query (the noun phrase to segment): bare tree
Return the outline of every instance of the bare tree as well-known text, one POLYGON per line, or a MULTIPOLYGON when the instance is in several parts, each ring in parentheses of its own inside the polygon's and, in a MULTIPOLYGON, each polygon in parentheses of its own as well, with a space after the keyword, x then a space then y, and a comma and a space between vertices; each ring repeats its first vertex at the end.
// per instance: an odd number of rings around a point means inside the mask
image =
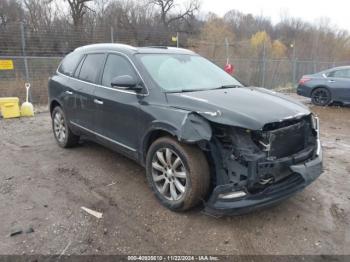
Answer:
POLYGON ((15 22, 20 20, 22 11, 21 4, 16 0, 1 0, 0 3, 0 26, 7 26, 5 25, 11 22, 15 22))
POLYGON ((174 12, 177 8, 178 4, 173 0, 150 0, 149 2, 154 5, 160 8, 160 18, 161 22, 165 29, 169 28, 170 24, 176 21, 183 20, 193 17, 195 12, 199 10, 200 6, 200 4, 198 0, 191 0, 186 7, 184 11, 180 11, 176 13, 174 12))
POLYGON ((50 30, 50 27, 52 23, 53 19, 57 14, 56 15, 57 10, 54 10, 50 4, 54 1, 52 0, 24 0, 23 2, 25 7, 26 15, 26 20, 27 22, 34 31, 37 31, 41 29, 50 30))
POLYGON ((85 15, 88 10, 93 11, 87 4, 93 0, 67 0, 68 3, 70 7, 70 11, 73 21, 73 25, 76 27, 82 25, 84 15, 85 15))

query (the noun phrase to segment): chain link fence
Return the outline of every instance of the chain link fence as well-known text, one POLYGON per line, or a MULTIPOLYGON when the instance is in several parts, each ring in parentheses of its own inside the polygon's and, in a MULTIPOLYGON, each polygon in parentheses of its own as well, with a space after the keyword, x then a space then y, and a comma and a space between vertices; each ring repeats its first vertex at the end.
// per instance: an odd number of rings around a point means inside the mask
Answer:
POLYGON ((47 104, 48 100, 47 89, 48 78, 54 73, 62 58, 76 47, 92 43, 113 42, 142 46, 173 45, 191 49, 211 60, 219 66, 223 68, 228 61, 234 65, 235 70, 234 75, 246 85, 257 86, 287 91, 293 91, 302 75, 309 74, 330 68, 350 64, 350 61, 329 61, 299 60, 295 58, 272 59, 266 56, 257 57, 252 55, 245 57, 238 56, 237 50, 247 48, 249 41, 234 42, 228 43, 224 41, 220 42, 206 42, 200 41, 196 42, 194 36, 185 32, 158 33, 153 30, 145 30, 134 32, 108 27, 98 28, 77 28, 70 30, 63 28, 54 31, 50 30, 28 28, 19 22, 0 29, 0 60, 13 60, 14 70, 0 70, 0 97, 9 96, 17 96, 23 101, 25 97, 24 82, 30 82, 32 87, 31 92, 31 101, 36 104, 47 104), (177 43, 171 41, 172 37, 177 35, 177 43))
POLYGON ((0 97, 7 97, 12 96, 19 97, 23 102, 25 99, 25 83, 28 82, 31 84, 31 101, 36 104, 47 104, 48 100, 48 92, 47 87, 48 79, 56 70, 62 58, 63 57, 49 57, 27 56, 28 57, 20 56, 0 56, 0 59, 12 60, 14 65, 14 70, 0 70, 0 97), (25 64, 27 64, 28 75, 27 77, 25 64))

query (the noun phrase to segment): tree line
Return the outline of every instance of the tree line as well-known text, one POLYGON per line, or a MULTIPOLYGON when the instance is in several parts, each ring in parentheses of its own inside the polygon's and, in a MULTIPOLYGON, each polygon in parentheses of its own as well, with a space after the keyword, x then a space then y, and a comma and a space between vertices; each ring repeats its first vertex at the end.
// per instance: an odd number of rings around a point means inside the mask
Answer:
POLYGON ((318 23, 312 24, 302 20, 285 15, 277 24, 273 24, 269 18, 243 13, 233 9, 228 11, 222 18, 213 13, 202 14, 199 0, 191 0, 184 4, 180 1, 172 0, 23 0, 1 0, 0 5, 0 55, 17 55, 22 53, 22 47, 21 37, 24 29, 27 55, 61 55, 70 51, 80 45, 97 42, 121 42, 138 46, 153 45, 174 45, 171 39, 179 33, 179 43, 181 47, 191 48, 212 59, 239 58, 247 58, 292 59, 316 61, 350 61, 350 37, 348 31, 331 26, 329 19, 320 19, 318 23))

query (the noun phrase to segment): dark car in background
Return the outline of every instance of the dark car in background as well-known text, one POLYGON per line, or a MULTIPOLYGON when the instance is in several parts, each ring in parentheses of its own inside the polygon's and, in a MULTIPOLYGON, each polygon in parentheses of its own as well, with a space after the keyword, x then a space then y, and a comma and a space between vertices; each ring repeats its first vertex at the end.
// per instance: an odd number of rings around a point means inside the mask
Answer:
POLYGON ((297 90, 297 94, 303 96, 311 98, 313 104, 320 106, 326 106, 332 103, 335 103, 345 105, 350 105, 350 66, 344 66, 330 69, 315 74, 307 75, 303 76, 299 82, 297 90))
MULTIPOLYGON (((320 144, 318 119, 303 105, 289 98, 262 88, 248 88, 214 64, 189 50, 168 47, 160 48, 149 47, 139 48, 117 44, 98 44, 79 48, 65 57, 57 71, 49 80, 49 95, 53 132, 59 146, 66 148, 76 145, 81 137, 95 141, 127 156, 146 168, 146 176, 155 195, 164 206, 175 211, 185 211, 203 202, 206 212, 218 215, 243 213, 280 202, 306 187, 322 173, 322 153, 320 144)), ((132 192, 130 197, 138 193, 132 192)))

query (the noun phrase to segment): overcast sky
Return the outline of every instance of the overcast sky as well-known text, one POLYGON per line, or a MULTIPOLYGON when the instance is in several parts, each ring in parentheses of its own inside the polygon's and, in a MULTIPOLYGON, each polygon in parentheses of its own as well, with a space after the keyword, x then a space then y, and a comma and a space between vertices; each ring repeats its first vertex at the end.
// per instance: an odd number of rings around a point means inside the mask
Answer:
POLYGON ((298 17, 313 23, 322 17, 328 17, 332 25, 335 25, 339 28, 350 31, 350 2, 347 0, 334 0, 330 1, 314 0, 290 0, 286 1, 280 0, 201 0, 201 8, 202 12, 213 12, 221 16, 231 9, 235 9, 245 13, 251 13, 255 15, 263 15, 271 18, 272 22, 276 23, 280 20, 281 14, 287 13, 292 17, 298 17))

